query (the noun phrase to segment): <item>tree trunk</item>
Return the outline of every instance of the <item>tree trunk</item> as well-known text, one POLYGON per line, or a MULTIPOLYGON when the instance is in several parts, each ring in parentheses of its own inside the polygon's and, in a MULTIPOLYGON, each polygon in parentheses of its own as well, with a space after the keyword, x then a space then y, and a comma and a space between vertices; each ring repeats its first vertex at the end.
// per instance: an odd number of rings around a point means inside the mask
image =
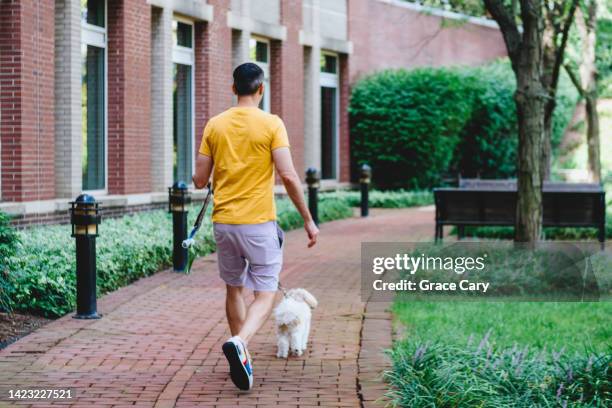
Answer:
POLYGON ((544 107, 545 103, 542 94, 543 90, 538 79, 531 77, 524 80, 524 84, 518 88, 515 98, 517 108, 519 131, 518 155, 517 200, 515 232, 515 241, 521 243, 529 243, 533 245, 539 240, 541 234, 542 220, 542 190, 541 157, 544 127, 544 107))
POLYGON ((587 129, 588 161, 588 168, 591 181, 597 183, 601 182, 600 146, 599 127, 599 119, 597 109, 597 97, 595 92, 587 94, 585 98, 586 107, 587 129))
POLYGON ((533 248, 541 236, 542 218, 542 183, 541 162, 544 125, 545 102, 548 98, 548 90, 544 88, 542 81, 543 69, 543 0, 520 0, 520 12, 522 24, 522 31, 517 27, 515 14, 508 9, 502 0, 484 0, 485 6, 497 22, 501 30, 517 81, 517 87, 515 95, 519 133, 517 164, 517 200, 515 230, 515 243, 526 243, 533 248))
POLYGON ((555 101, 549 102, 546 103, 544 118, 544 126, 542 146, 541 173, 543 180, 548 180, 550 179, 552 163, 552 132, 553 130, 552 123, 555 101), (550 106, 551 103, 554 106, 550 106))
POLYGON ((583 59, 580 68, 580 79, 586 106, 587 130, 588 160, 588 168, 590 177, 593 182, 601 182, 600 146, 599 131, 599 119, 597 109, 597 80, 596 59, 595 50, 596 48, 597 0, 591 0, 588 8, 587 15, 583 16, 582 10, 578 9, 576 23, 578 31, 582 41, 583 49, 583 59))
POLYGON ((552 148, 553 116, 556 105, 556 96, 559 78, 563 57, 568 40, 570 30, 578 4, 578 0, 572 0, 572 2, 553 2, 553 6, 544 6, 543 18, 544 27, 542 38, 542 60, 543 66, 541 82, 548 95, 544 109, 544 131, 542 147, 541 173, 544 180, 550 179, 552 160, 552 148))
MULTIPOLYGON (((541 78, 541 83, 550 96, 556 86, 554 83, 554 66, 556 59, 556 45, 555 41, 556 35, 553 26, 553 16, 551 12, 544 13, 545 24, 542 39, 542 48, 543 46, 542 56, 543 72, 541 78)), ((540 164, 540 169, 543 180, 548 180, 550 176, 552 160, 552 147, 551 143, 552 135, 552 117, 555 107, 555 99, 552 98, 546 101, 544 111, 544 128, 542 146, 542 156, 540 164)))

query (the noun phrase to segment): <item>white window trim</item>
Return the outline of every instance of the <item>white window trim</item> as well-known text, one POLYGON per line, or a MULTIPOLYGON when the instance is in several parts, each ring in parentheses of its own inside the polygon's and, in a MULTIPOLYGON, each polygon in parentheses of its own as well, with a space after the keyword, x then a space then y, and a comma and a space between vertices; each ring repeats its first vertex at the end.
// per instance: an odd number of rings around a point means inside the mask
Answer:
POLYGON ((335 138, 335 177, 323 180, 340 180, 340 102, 340 86, 339 65, 340 61, 339 56, 337 53, 326 51, 321 51, 321 55, 326 55, 336 57, 336 73, 332 73, 320 72, 319 83, 320 87, 336 88, 335 97, 335 138))
MULTIPOLYGON (((108 54, 107 41, 108 19, 108 1, 104 0, 104 27, 101 27, 87 23, 81 16, 81 44, 90 45, 104 49, 104 135, 104 189, 92 190, 85 190, 81 188, 82 191, 92 195, 108 195, 108 54)), ((80 135, 80 140, 82 144, 82 135, 80 135)), ((81 166, 83 158, 81 154, 81 166)))
MULTIPOLYGON (((263 110, 269 113, 271 112, 271 101, 270 72, 271 46, 270 39, 263 37, 255 35, 251 35, 250 39, 255 41, 265 43, 267 47, 267 54, 268 62, 265 63, 253 60, 250 61, 261 67, 264 73, 264 87, 263 106, 263 110)), ((250 53, 250 43, 249 45, 249 55, 250 53)))
MULTIPOLYGON (((190 25, 192 27, 191 34, 191 48, 177 45, 173 43, 172 56, 172 63, 191 66, 191 133, 191 167, 192 173, 195 172, 196 150, 195 145, 196 141, 195 136, 195 56, 195 26, 194 21, 180 16, 174 15, 172 20, 190 25)), ((190 188, 194 188, 192 180, 183 180, 190 188)))

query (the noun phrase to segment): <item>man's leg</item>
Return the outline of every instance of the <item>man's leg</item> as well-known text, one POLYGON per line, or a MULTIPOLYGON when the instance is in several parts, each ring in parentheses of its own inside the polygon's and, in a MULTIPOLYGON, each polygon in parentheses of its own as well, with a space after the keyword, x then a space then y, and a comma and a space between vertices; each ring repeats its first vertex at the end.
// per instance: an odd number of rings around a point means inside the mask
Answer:
POLYGON ((232 337, 233 336, 237 335, 240 331, 244 323, 246 316, 246 308, 242 292, 243 287, 226 285, 226 314, 232 337))
POLYGON ((249 307, 246 314, 246 318, 243 323, 242 327, 239 331, 238 335, 247 345, 249 341, 257 331, 261 328, 268 318, 274 305, 276 295, 276 291, 256 291, 254 300, 249 307))

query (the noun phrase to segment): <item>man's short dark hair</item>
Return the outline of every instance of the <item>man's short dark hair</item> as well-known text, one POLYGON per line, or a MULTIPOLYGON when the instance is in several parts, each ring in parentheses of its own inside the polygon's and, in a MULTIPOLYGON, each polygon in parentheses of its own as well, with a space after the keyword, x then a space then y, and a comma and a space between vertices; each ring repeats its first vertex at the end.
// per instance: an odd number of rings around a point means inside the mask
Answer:
POLYGON ((239 96, 247 95, 251 95, 257 92, 264 79, 264 71, 256 64, 250 62, 242 64, 235 68, 233 74, 234 84, 236 92, 239 96))

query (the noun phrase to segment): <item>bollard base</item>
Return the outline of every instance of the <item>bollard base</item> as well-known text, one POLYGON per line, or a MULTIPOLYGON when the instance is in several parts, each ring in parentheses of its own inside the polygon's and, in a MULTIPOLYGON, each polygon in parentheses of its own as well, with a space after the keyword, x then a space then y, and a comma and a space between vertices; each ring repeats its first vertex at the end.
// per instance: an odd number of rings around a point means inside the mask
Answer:
POLYGON ((72 316, 72 318, 77 319, 89 320, 92 319, 99 319, 103 316, 102 315, 97 313, 92 313, 94 314, 76 314, 72 316))

